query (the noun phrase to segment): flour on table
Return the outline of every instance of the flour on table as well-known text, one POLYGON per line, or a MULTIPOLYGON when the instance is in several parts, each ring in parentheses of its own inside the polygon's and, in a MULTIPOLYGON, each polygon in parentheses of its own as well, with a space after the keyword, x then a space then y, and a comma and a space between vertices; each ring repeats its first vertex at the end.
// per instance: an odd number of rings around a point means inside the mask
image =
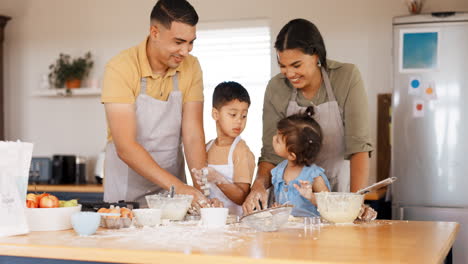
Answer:
POLYGON ((254 231, 244 228, 238 224, 227 225, 223 228, 209 229, 200 225, 200 221, 186 221, 184 222, 171 222, 167 224, 156 227, 149 227, 137 228, 133 227, 115 230, 108 230, 106 229, 100 230, 94 235, 87 238, 112 239, 113 242, 128 243, 132 241, 137 241, 139 245, 145 245, 143 249, 163 250, 189 252, 194 251, 207 251, 211 252, 216 251, 221 251, 231 248, 235 248, 244 243, 246 239, 252 239, 254 231))

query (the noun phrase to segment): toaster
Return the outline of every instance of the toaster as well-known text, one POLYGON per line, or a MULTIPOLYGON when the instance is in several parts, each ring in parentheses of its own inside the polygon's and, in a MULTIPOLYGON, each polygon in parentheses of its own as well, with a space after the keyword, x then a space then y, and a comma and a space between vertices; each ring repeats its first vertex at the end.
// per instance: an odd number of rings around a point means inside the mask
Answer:
POLYGON ((52 176, 52 162, 50 158, 46 157, 32 157, 31 162, 29 173, 29 183, 43 184, 47 184, 51 182, 52 176))

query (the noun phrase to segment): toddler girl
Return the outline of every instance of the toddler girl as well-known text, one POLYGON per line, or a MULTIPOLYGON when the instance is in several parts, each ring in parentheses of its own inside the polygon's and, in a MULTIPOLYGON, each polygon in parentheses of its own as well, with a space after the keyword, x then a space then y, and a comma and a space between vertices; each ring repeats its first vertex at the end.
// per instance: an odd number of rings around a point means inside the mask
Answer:
POLYGON ((273 138, 273 147, 276 154, 286 159, 277 165, 272 171, 272 181, 276 202, 280 204, 288 203, 294 205, 292 212, 292 216, 318 216, 314 192, 329 191, 330 185, 323 169, 314 164, 314 162, 320 150, 322 143, 322 131, 317 121, 313 119, 314 111, 314 107, 308 107, 304 113, 292 115, 279 121, 277 125, 277 133, 273 138))

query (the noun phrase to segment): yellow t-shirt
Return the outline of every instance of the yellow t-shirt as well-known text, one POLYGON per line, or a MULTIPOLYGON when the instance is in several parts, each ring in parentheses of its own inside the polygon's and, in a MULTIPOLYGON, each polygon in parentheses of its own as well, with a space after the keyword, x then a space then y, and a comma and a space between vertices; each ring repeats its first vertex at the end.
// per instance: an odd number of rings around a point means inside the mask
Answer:
MULTIPOLYGON (((109 61, 105 69, 101 99, 101 103, 126 103, 133 104, 140 92, 141 78, 146 77, 146 93, 157 100, 167 101, 170 93, 173 89, 173 83, 172 78, 178 71, 178 77, 179 89, 182 93, 183 103, 188 102, 203 102, 203 85, 201 68, 197 58, 191 55, 187 56, 178 67, 174 69, 170 68, 164 76, 157 74, 153 74, 148 59, 146 51, 147 38, 137 46, 131 48, 123 51, 109 61)), ((108 128, 108 140, 111 140, 110 130, 108 128)))
MULTIPOLYGON (((233 159, 234 172, 233 179, 233 183, 246 183, 251 184, 252 182, 255 166, 255 159, 254 155, 250 150, 244 140, 240 140, 236 146, 234 150, 232 159, 233 159)), ((219 165, 223 165, 228 163, 228 158, 231 145, 227 146, 218 146, 214 142, 211 147, 207 153, 207 160, 208 164, 219 165)))

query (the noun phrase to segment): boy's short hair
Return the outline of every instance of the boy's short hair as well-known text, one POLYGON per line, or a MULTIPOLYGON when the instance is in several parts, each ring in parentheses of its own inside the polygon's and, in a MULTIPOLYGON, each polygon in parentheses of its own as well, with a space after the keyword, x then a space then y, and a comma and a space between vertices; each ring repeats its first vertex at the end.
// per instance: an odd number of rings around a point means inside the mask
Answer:
POLYGON ((198 22, 199 17, 197 13, 193 7, 188 1, 184 0, 159 0, 155 5, 152 10, 150 17, 151 21, 155 21, 163 25, 165 28, 170 29, 173 21, 178 22, 186 24, 191 26, 195 26, 198 22))
POLYGON ((234 100, 237 100, 241 102, 246 102, 250 106, 251 102, 250 97, 247 90, 240 84, 236 82, 232 81, 226 81, 228 82, 223 82, 217 85, 214 90, 213 94, 212 103, 213 107, 219 110, 223 106, 228 103, 234 100))

